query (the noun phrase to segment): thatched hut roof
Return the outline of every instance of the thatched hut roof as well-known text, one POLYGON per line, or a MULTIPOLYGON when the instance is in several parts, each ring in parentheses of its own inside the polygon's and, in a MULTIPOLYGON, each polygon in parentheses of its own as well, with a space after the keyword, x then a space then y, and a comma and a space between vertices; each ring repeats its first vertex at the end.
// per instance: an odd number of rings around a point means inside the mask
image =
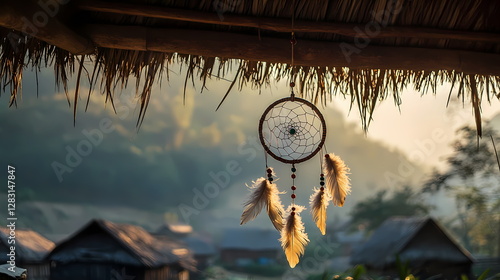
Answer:
MULTIPOLYGON (((53 261, 70 262, 76 260, 70 259, 69 254, 61 254, 61 252, 78 240, 85 240, 85 236, 95 236, 95 234, 106 234, 116 241, 134 257, 137 262, 132 264, 136 265, 139 264, 145 267, 154 268, 161 267, 167 265, 179 265, 185 269, 194 270, 195 262, 190 252, 181 244, 172 240, 160 239, 154 237, 141 227, 128 224, 119 224, 104 220, 96 219, 83 226, 81 229, 65 240, 57 244, 56 248, 49 254, 47 258, 53 261)), ((118 262, 129 261, 126 259, 118 259, 118 255, 111 252, 99 252, 102 259, 106 259, 110 262, 118 262)), ((77 255, 73 255, 72 258, 77 258, 77 255)))
MULTIPOLYGON (((23 264, 30 263, 39 263, 43 262, 46 256, 54 247, 54 243, 42 236, 38 233, 34 231, 25 229, 15 229, 15 238, 16 258, 18 262, 23 264)), ((10 228, 0 227, 0 246, 4 245, 6 249, 13 245, 8 243, 9 238, 10 234, 10 228)), ((1 261, 4 262, 8 260, 7 254, 2 254, 1 261)))
POLYGON ((397 256, 403 261, 407 261, 411 263, 424 263, 427 261, 462 264, 471 264, 473 261, 471 254, 450 236, 446 232, 433 218, 415 218, 395 217, 386 220, 360 248, 355 252, 351 258, 351 264, 363 264, 370 268, 382 269, 396 265, 395 264, 397 256))
MULTIPOLYGON (((114 87, 126 85, 130 77, 138 78, 137 87, 141 105, 140 120, 144 117, 153 84, 159 81, 170 65, 177 62, 187 65, 186 81, 196 76, 202 80, 215 76, 224 77, 231 69, 236 71, 235 83, 240 87, 246 84, 261 88, 273 80, 296 78, 301 95, 315 102, 326 102, 336 95, 348 96, 359 108, 364 128, 368 125, 377 102, 392 96, 396 104, 400 104, 400 92, 410 84, 421 93, 435 92, 438 85, 449 81, 458 91, 458 97, 470 100, 480 133, 480 106, 483 99, 499 98, 500 54, 500 2, 492 0, 469 1, 465 0, 422 1, 402 0, 354 1, 344 0, 322 1, 298 0, 267 1, 257 0, 218 0, 202 1, 146 0, 52 1, 56 7, 42 7, 35 0, 3 1, 0 5, 0 31, 2 38, 0 50, 0 86, 11 90, 11 104, 15 104, 23 69, 29 65, 36 68, 52 64, 59 83, 66 88, 69 76, 76 73, 79 81, 81 74, 88 75, 92 86, 98 85, 112 102, 114 87), (291 50, 289 39, 293 30, 297 38, 294 65, 291 65, 291 50), (85 69, 83 61, 93 61, 94 69, 85 69), (22 35, 22 30, 35 37, 22 35)), ((72 99, 76 109, 78 89, 72 99)))

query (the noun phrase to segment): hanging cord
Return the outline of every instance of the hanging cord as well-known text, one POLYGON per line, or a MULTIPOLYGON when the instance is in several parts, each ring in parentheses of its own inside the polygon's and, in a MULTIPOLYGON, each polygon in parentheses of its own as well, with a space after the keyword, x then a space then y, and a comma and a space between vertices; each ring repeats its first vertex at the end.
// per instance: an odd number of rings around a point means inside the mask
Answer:
POLYGON ((274 173, 273 175, 273 169, 269 167, 268 166, 267 157, 267 153, 265 153, 266 169, 266 171, 269 183, 272 183, 274 179, 273 177, 274 173))
POLYGON ((268 168, 268 156, 267 152, 264 151, 265 159, 266 168, 268 168))
POLYGON ((297 42, 295 38, 295 35, 293 31, 292 32, 291 38, 290 40, 292 53, 291 58, 292 76, 292 80, 290 83, 291 91, 291 95, 292 101, 293 103, 295 95, 294 92, 295 82, 296 78, 296 74, 294 62, 294 47, 297 42))
POLYGON ((295 11, 295 0, 294 0, 292 6, 292 24, 291 29, 292 29, 290 42, 291 44, 291 68, 292 76, 290 84, 291 90, 291 100, 293 103, 295 97, 294 90, 296 77, 295 64, 295 46, 297 42, 295 35, 294 29, 295 11))
MULTIPOLYGON (((295 192, 296 188, 295 183, 296 173, 295 175, 296 170, 295 165, 296 164, 292 163, 292 169, 291 167, 292 175, 291 173, 292 182, 292 186, 291 188, 292 192, 291 197, 292 201, 292 205, 295 205, 295 200, 296 196, 295 192)), ((295 211, 294 207, 293 209, 292 207, 292 211, 295 211)))
MULTIPOLYGON (((265 158, 266 174, 267 172, 268 179, 272 177, 272 169, 269 168, 268 163, 268 156, 267 152, 264 151, 265 158)), ((273 181, 271 180, 270 180, 271 182, 273 181)))

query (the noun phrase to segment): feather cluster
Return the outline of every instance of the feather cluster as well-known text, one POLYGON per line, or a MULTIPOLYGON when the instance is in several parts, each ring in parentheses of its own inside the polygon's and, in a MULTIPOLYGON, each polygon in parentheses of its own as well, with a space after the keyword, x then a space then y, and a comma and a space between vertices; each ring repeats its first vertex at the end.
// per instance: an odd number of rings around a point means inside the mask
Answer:
POLYGON ((299 213, 305 209, 304 207, 296 205, 290 205, 287 210, 288 215, 286 219, 285 226, 281 232, 281 236, 280 241, 285 253, 287 259, 291 268, 293 268, 297 265, 299 261, 299 257, 304 254, 305 250, 305 246, 309 243, 309 240, 299 213), (292 210, 293 207, 296 210, 292 210))
POLYGON ((261 212, 262 208, 266 207, 267 212, 271 221, 275 228, 280 232, 283 228, 283 220, 284 208, 280 200, 279 195, 280 193, 276 185, 272 183, 268 180, 262 177, 253 182, 253 185, 249 187, 252 192, 250 195, 248 200, 245 204, 243 213, 241 217, 241 225, 242 225, 256 218, 257 215, 261 212))
POLYGON ((326 233, 327 208, 331 197, 325 191, 318 188, 314 188, 314 193, 310 197, 310 206, 313 219, 315 223, 323 235, 327 234, 326 233))
POLYGON ((351 190, 349 177, 347 176, 349 169, 340 157, 331 153, 324 156, 324 172, 326 180, 326 189, 331 197, 334 205, 337 206, 342 207, 344 204, 346 196, 350 193, 351 190))

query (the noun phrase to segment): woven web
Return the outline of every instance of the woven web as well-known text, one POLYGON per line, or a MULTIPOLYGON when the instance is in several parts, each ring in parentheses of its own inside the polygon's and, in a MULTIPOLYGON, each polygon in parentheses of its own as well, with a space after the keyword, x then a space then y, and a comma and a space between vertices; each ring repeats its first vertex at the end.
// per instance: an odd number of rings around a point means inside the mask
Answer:
POLYGON ((277 104, 265 115, 262 127, 262 134, 266 145, 273 154, 285 160, 294 161, 300 160, 305 158, 318 151, 318 146, 322 144, 323 130, 323 125, 321 120, 317 113, 308 105, 302 102, 285 101, 277 104))

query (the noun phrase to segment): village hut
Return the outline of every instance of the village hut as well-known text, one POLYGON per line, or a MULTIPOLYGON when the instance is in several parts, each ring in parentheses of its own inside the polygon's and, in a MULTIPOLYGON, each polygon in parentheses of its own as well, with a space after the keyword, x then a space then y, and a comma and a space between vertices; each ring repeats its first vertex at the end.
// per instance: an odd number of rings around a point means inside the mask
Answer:
POLYGON ((157 238, 167 240, 173 239, 182 242, 192 252, 197 264, 197 270, 202 271, 212 264, 215 258, 217 251, 212 241, 206 236, 193 231, 193 228, 189 225, 176 222, 178 223, 165 223, 158 228, 153 234, 157 238))
POLYGON ((203 270, 211 266, 214 262, 218 252, 213 243, 210 239, 203 236, 199 234, 193 234, 182 239, 187 245, 189 249, 193 252, 194 257, 197 263, 197 267, 199 270, 203 270))
POLYGON ((114 223, 102 220, 93 220, 66 240, 58 244, 48 257, 51 262, 51 280, 58 280, 72 279, 83 280, 127 279, 148 280, 159 279, 172 280, 189 280, 189 270, 195 270, 195 263, 188 249, 171 240, 167 241, 155 238, 142 228, 134 225, 114 223))
POLYGON ((354 253, 351 259, 351 264, 362 264, 374 271, 386 275, 397 276, 397 262, 399 261, 401 265, 408 264, 413 274, 424 279, 431 277, 435 279, 461 279, 462 275, 471 276, 471 268, 473 261, 471 254, 452 238, 437 221, 431 218, 411 218, 395 217, 387 220, 380 226, 360 249, 354 253))
POLYGON ((154 234, 156 235, 167 236, 174 238, 184 238, 192 234, 193 232, 193 228, 189 225, 181 223, 164 223, 163 225, 158 228, 154 234))
POLYGON ((453 91, 465 103, 471 104, 479 134, 481 134, 481 101, 499 99, 500 59, 500 2, 489 0, 470 1, 466 0, 421 1, 405 0, 343 0, 321 1, 297 0, 263 1, 220 0, 198 1, 158 0, 101 0, 49 1, 22 0, 0 2, 0 88, 10 91, 11 105, 16 104, 21 84, 23 69, 53 66, 57 83, 67 90, 70 76, 76 76, 76 89, 67 99, 74 105, 75 115, 80 94, 90 95, 92 91, 82 92, 78 90, 81 80, 88 76, 89 85, 107 96, 106 101, 112 102, 115 88, 126 85, 130 77, 136 79, 140 105, 138 125, 143 120, 152 89, 167 73, 172 64, 186 65, 186 84, 191 79, 200 78, 204 86, 207 78, 232 78, 233 82, 228 88, 250 85, 261 90, 273 80, 296 81, 299 95, 316 103, 325 103, 338 94, 349 98, 354 106, 358 106, 363 127, 368 127, 374 109, 379 101, 392 97, 396 105, 401 104, 401 91, 409 86, 422 93, 435 93, 437 87, 444 82, 451 82, 453 91), (290 41, 295 42, 293 60, 290 41))
POLYGON ((277 263, 282 254, 280 245, 277 241, 280 237, 278 232, 276 230, 253 228, 248 228, 244 229, 227 229, 224 233, 220 245, 220 258, 222 263, 231 266, 243 266, 255 264, 265 265, 277 263))
POLYGON ((17 227, 11 236, 11 231, 9 228, 0 227, 0 263, 5 264, 10 260, 10 247, 15 246, 15 262, 16 266, 27 270, 30 280, 48 280, 50 277, 50 264, 45 258, 51 251, 54 247, 54 243, 34 231, 26 229, 17 229, 17 227), (15 237, 15 244, 9 242, 9 236, 15 237))
POLYGON ((18 280, 27 279, 27 273, 26 269, 18 267, 12 268, 11 264, 4 264, 0 265, 0 280, 18 280))

